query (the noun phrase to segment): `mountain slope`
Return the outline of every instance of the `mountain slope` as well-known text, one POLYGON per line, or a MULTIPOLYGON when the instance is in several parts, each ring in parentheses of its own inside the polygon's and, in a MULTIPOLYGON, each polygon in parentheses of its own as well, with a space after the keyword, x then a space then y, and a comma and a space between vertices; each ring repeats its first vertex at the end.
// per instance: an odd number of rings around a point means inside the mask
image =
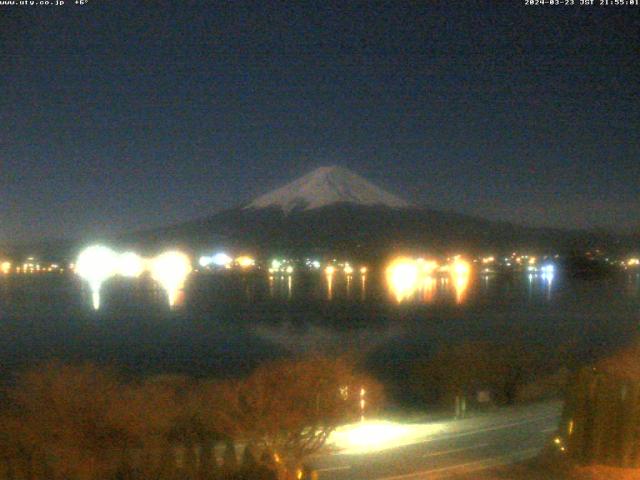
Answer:
POLYGON ((409 207, 410 205, 400 198, 374 185, 358 175, 345 168, 337 166, 319 168, 300 178, 280 188, 259 197, 244 208, 260 208, 277 207, 288 213, 296 209, 309 210, 340 203, 346 203, 365 206, 379 205, 395 208, 409 207))
POLYGON ((153 250, 162 245, 180 245, 196 251, 207 250, 218 246, 258 253, 289 252, 303 254, 314 252, 345 252, 360 253, 376 256, 400 249, 425 249, 444 252, 461 251, 509 251, 520 250, 564 251, 580 248, 605 247, 623 249, 638 243, 637 237, 612 235, 604 233, 528 227, 410 205, 398 197, 381 189, 349 170, 336 166, 320 168, 280 188, 259 197, 247 205, 222 211, 207 217, 180 224, 120 237, 123 241, 153 250))

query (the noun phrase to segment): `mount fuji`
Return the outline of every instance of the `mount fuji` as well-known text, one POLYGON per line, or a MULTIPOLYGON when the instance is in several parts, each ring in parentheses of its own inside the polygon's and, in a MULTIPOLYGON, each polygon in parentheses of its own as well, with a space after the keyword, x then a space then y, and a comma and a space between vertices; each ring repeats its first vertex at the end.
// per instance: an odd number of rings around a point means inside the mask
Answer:
POLYGON ((341 203, 365 206, 384 206, 394 208, 407 208, 411 205, 398 197, 374 185, 362 177, 343 167, 337 166, 321 167, 298 179, 278 189, 260 196, 246 206, 245 208, 264 208, 277 207, 288 213, 296 209, 310 210, 341 203))
POLYGON ((413 205, 339 165, 319 168, 277 189, 262 195, 247 203, 197 220, 120 237, 121 242, 144 249, 156 249, 160 246, 177 245, 191 249, 195 252, 218 247, 270 255, 277 252, 305 255, 316 253, 341 252, 377 258, 394 250, 411 249, 445 252, 460 251, 474 252, 549 249, 562 250, 570 247, 606 245, 621 239, 591 232, 529 227, 413 205))

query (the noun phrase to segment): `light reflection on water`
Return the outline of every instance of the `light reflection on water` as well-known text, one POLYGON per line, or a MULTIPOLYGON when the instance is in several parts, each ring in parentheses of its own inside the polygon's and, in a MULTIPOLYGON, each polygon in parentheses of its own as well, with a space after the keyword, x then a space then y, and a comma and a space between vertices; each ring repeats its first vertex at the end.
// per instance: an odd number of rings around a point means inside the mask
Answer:
MULTIPOLYGON (((306 298, 324 301, 385 302, 416 304, 450 303, 463 305, 494 293, 498 283, 507 295, 513 284, 522 286, 527 300, 544 299, 551 302, 558 282, 557 275, 524 274, 508 276, 486 275, 478 275, 471 272, 447 272, 421 276, 418 271, 413 275, 410 269, 395 277, 387 275, 382 276, 380 272, 356 273, 348 276, 342 272, 306 273, 287 275, 268 275, 266 279, 265 298, 256 297, 252 300, 262 300, 289 301, 306 298), (508 285, 503 285, 505 278, 509 279, 508 285), (407 271, 411 274, 407 282, 407 271)), ((261 283, 261 276, 251 278, 250 282, 261 283)), ((638 288, 636 282, 628 284, 630 290, 638 288)), ((224 278, 209 280, 224 282, 224 278)), ((246 296, 245 301, 251 300, 246 296)))
POLYGON ((627 288, 626 290, 628 295, 632 297, 636 297, 640 295, 640 273, 630 273, 627 278, 627 288))
POLYGON ((553 278, 524 274, 479 276, 472 272, 463 293, 456 291, 457 282, 448 275, 425 276, 417 294, 399 305, 387 286, 385 272, 370 268, 365 277, 355 270, 348 289, 344 273, 303 272, 269 277, 266 272, 192 275, 185 286, 182 306, 170 311, 164 291, 149 278, 112 280, 103 285, 100 312, 91 309, 91 293, 87 285, 75 276, 0 278, 0 337, 6 340, 0 352, 0 368, 17 361, 31 362, 50 357, 90 359, 127 365, 136 370, 163 368, 194 372, 247 368, 248 359, 262 358, 286 351, 349 346, 357 351, 373 350, 372 357, 379 358, 384 372, 391 365, 410 363, 413 355, 436 351, 439 346, 468 340, 495 341, 517 338, 548 345, 576 340, 582 350, 595 353, 632 337, 637 330, 640 311, 640 277, 622 276, 608 279, 576 280, 559 271, 553 278))
MULTIPOLYGON (((221 293, 227 289, 231 294, 218 295, 212 292, 212 301, 227 303, 258 303, 270 300, 292 302, 308 299, 316 301, 343 301, 369 303, 404 303, 416 305, 421 304, 455 304, 466 305, 491 297, 515 298, 520 294, 521 300, 553 302, 557 291, 567 281, 562 273, 529 273, 506 275, 478 275, 473 272, 440 272, 421 276, 419 270, 401 269, 402 275, 395 277, 387 272, 371 271, 363 273, 346 274, 340 271, 323 273, 317 272, 306 272, 276 275, 267 275, 262 273, 229 275, 203 274, 193 275, 187 287, 174 292, 176 308, 185 308, 191 300, 191 288, 201 289, 201 284, 214 284, 221 293), (237 283, 240 288, 233 287, 237 283)), ((166 301, 166 292, 150 284, 147 278, 106 281, 102 297, 106 297, 109 303, 124 304, 131 302, 166 301), (112 287, 119 284, 127 285, 125 289, 112 287)), ((630 297, 640 298, 640 276, 634 272, 620 278, 620 294, 630 297)), ((91 306, 93 292, 80 282, 74 281, 78 288, 76 293, 78 302, 91 306)), ((5 295, 10 295, 11 279, 5 279, 0 286, 5 295)), ((603 289, 608 285, 608 280, 602 280, 603 289)))

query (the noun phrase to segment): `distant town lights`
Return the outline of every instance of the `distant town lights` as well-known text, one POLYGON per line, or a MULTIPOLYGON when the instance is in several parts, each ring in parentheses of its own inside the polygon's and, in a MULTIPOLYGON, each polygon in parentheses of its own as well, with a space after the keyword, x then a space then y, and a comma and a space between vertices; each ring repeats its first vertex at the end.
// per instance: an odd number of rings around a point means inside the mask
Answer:
POLYGON ((202 267, 208 267, 212 265, 219 267, 226 267, 230 265, 233 260, 230 256, 223 252, 219 252, 211 256, 201 256, 198 263, 202 267))
POLYGON ((255 259, 249 256, 244 255, 236 258, 235 262, 242 268, 249 268, 255 266, 255 259))
POLYGON ((555 268, 553 264, 545 264, 547 265, 543 265, 540 269, 541 272, 548 275, 553 275, 555 270, 555 268))
POLYGON ((228 265, 232 262, 232 258, 230 256, 223 252, 219 252, 214 255, 211 258, 212 263, 217 266, 224 267, 228 265))

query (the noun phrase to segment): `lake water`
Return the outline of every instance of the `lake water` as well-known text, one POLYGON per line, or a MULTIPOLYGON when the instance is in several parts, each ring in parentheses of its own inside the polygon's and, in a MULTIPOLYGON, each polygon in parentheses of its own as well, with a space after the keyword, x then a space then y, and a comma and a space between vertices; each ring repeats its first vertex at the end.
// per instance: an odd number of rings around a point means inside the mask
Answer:
POLYGON ((115 280, 103 286, 101 309, 93 312, 89 292, 79 279, 70 275, 52 274, 0 276, 0 363, 4 373, 48 359, 105 363, 133 373, 180 372, 201 376, 237 376, 264 359, 310 351, 335 352, 349 351, 361 353, 374 373, 389 381, 403 377, 416 358, 426 358, 443 345, 473 340, 545 346, 551 352, 564 345, 566 353, 585 360, 605 354, 633 339, 640 324, 640 277, 636 273, 592 280, 570 279, 560 271, 551 280, 520 274, 486 277, 471 275, 465 285, 456 285, 451 279, 437 278, 400 304, 379 274, 353 275, 348 281, 344 275, 335 275, 330 283, 323 273, 309 273, 270 277, 265 273, 192 274, 179 306, 169 310, 164 293, 155 288, 150 280, 115 280))

